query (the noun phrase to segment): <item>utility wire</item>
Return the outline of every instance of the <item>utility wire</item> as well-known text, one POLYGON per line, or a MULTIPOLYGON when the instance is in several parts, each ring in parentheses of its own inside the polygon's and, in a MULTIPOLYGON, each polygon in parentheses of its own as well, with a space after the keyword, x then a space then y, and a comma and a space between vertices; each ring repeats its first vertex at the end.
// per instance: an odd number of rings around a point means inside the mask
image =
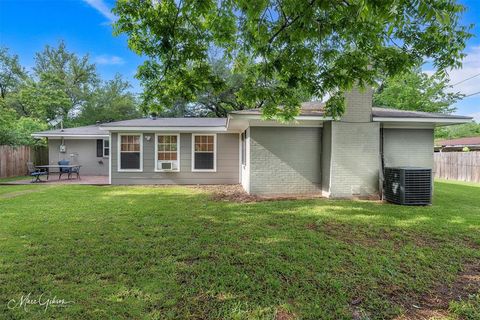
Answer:
POLYGON ((472 96, 479 94, 480 94, 480 91, 470 94, 467 95, 462 98, 464 98, 472 96))
POLYGON ((476 74, 472 76, 461 81, 451 85, 451 87, 452 87, 465 82, 478 76, 480 76, 480 73, 479 73, 477 74, 476 74))

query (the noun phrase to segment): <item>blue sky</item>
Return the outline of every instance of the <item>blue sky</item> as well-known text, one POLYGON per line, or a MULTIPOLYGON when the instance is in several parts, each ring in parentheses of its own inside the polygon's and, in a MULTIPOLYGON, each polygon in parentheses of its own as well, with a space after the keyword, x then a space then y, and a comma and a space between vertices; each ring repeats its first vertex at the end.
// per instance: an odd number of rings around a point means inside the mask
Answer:
MULTIPOLYGON (((134 92, 141 92, 140 84, 133 78, 137 67, 143 59, 128 49, 126 36, 113 37, 110 24, 116 17, 110 12, 115 0, 0 0, 0 46, 8 47, 12 53, 18 54, 23 65, 29 67, 33 66, 35 52, 41 51, 46 44, 55 46, 61 40, 65 41, 68 49, 81 55, 88 54, 97 65, 98 70, 104 79, 111 79, 116 73, 120 73, 132 83, 134 92)), ((459 0, 468 8, 463 18, 465 24, 475 24, 473 31, 475 35, 468 43, 466 51, 468 55, 461 70, 452 70, 450 73, 452 85, 480 72, 480 0, 459 0)), ((456 104, 458 114, 473 115, 480 122, 480 94, 467 98, 456 104)), ((480 76, 453 87, 466 95, 480 91, 480 76)), ((424 71, 430 71, 427 63, 424 71)))

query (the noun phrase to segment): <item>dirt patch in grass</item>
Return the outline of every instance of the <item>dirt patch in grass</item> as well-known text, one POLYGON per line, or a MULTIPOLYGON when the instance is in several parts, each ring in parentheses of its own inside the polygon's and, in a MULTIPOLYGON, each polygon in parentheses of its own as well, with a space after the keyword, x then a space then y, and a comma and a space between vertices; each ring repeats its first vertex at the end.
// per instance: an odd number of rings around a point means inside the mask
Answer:
POLYGON ((472 262, 465 265, 463 270, 451 285, 441 284, 437 286, 427 294, 415 302, 411 301, 398 301, 406 310, 402 316, 396 318, 396 320, 420 320, 436 318, 445 318, 451 316, 449 312, 449 306, 450 302, 463 300, 467 299, 471 296, 480 292, 480 261, 472 262))
POLYGON ((297 318, 295 314, 286 310, 282 308, 279 308, 276 312, 275 316, 275 320, 292 320, 297 318))
POLYGON ((290 200, 313 199, 322 198, 321 194, 289 195, 271 195, 265 196, 251 195, 245 192, 240 185, 204 185, 200 186, 194 186, 194 188, 204 190, 211 193, 211 199, 214 201, 224 201, 244 203, 255 202, 271 201, 286 200, 290 200))

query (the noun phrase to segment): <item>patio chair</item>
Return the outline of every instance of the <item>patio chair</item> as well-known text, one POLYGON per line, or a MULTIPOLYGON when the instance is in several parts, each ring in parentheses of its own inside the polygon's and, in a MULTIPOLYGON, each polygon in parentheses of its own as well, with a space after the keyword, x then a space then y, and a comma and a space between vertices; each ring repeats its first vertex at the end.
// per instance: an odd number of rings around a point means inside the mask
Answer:
POLYGON ((81 169, 78 167, 61 167, 70 165, 70 161, 68 160, 60 160, 59 162, 58 160, 59 170, 59 181, 61 178, 62 174, 67 174, 68 179, 70 179, 71 174, 73 173, 77 175, 77 179, 80 179, 79 170, 81 169))
POLYGON ((45 170, 35 168, 33 162, 27 162, 27 167, 29 175, 32 177, 32 183, 37 182, 42 182, 42 179, 41 181, 40 176, 46 175, 48 181, 48 171, 43 171, 45 170))

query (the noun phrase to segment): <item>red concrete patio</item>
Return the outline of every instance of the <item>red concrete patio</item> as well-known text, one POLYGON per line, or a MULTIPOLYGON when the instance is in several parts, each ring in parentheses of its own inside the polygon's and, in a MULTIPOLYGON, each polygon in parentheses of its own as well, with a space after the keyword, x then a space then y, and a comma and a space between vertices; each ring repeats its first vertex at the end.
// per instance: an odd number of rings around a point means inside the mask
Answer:
POLYGON ((31 183, 32 179, 27 177, 22 178, 18 180, 11 181, 0 183, 4 185, 14 185, 37 184, 42 184, 49 185, 60 184, 64 185, 69 184, 97 185, 108 185, 109 181, 108 176, 83 176, 79 179, 73 177, 69 179, 63 177, 59 180, 57 174, 52 174, 47 181, 46 176, 41 176, 41 182, 31 183))

